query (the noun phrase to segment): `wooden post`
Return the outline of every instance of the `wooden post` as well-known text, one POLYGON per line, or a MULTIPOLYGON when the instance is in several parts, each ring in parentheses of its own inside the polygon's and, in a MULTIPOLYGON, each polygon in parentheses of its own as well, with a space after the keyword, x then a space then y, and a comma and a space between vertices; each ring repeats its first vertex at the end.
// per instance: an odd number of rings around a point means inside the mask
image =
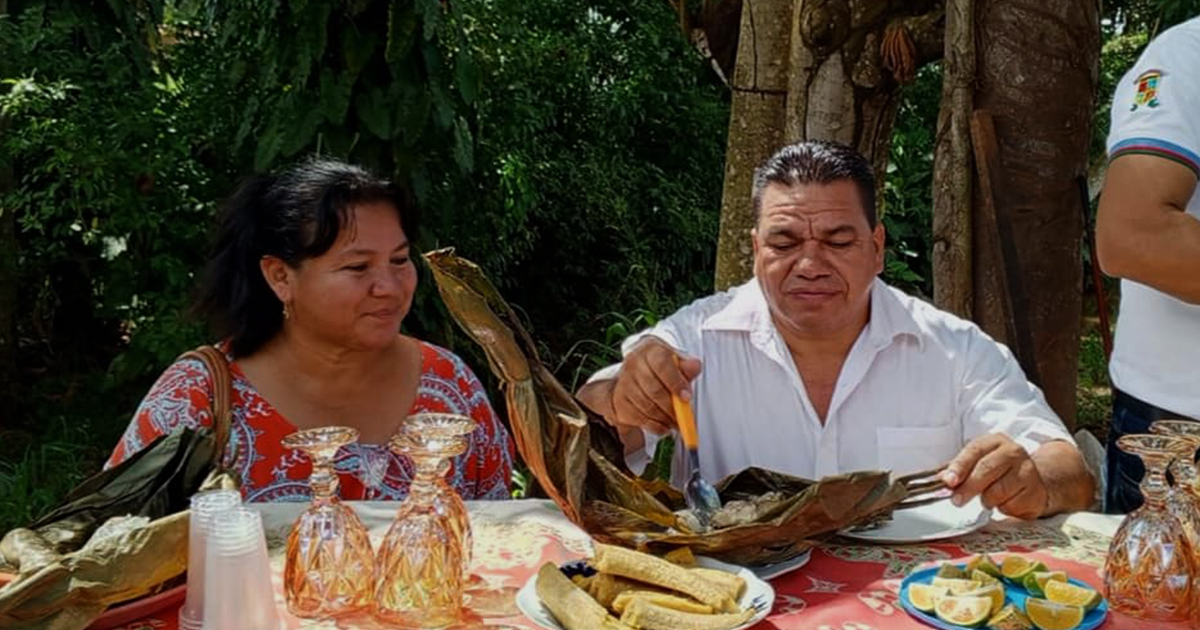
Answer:
POLYGON ((974 0, 946 0, 946 16, 943 85, 934 162, 933 189, 933 249, 932 253, 934 300, 939 307, 967 319, 972 317, 973 288, 972 267, 972 177, 971 118, 975 77, 974 0))
POLYGON ((1030 324, 1029 307, 1009 209, 1003 204, 996 204, 995 191, 1004 185, 1003 171, 999 163, 999 151, 992 117, 986 110, 977 110, 972 117, 970 126, 974 149, 979 185, 980 211, 986 224, 994 227, 993 233, 998 241, 998 248, 994 249, 999 255, 994 267, 1000 280, 1000 308, 1006 323, 1009 342, 1028 379, 1036 385, 1041 384, 1030 324))
POLYGON ((740 37, 735 69, 731 82, 732 96, 717 256, 715 284, 718 291, 742 283, 753 275, 751 231, 754 225, 751 193, 754 170, 783 144, 783 129, 787 102, 788 46, 793 0, 745 0, 742 9, 740 37))

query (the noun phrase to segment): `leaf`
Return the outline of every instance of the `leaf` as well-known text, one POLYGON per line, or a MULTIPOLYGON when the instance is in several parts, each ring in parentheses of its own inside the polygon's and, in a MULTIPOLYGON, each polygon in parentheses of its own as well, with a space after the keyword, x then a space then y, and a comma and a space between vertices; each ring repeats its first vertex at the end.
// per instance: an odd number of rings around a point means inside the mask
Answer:
POLYGON ((410 0, 392 0, 389 10, 389 20, 385 59, 391 65, 397 65, 407 57, 417 39, 418 18, 410 0))
POLYGON ((350 23, 343 26, 341 38, 347 70, 352 77, 356 77, 369 61, 378 43, 378 37, 372 32, 362 33, 350 23))
POLYGON ((395 109, 396 117, 395 123, 406 146, 412 146, 418 141, 428 124, 431 108, 431 98, 430 91, 423 86, 405 83, 395 109))
POLYGON ((282 133, 273 122, 261 136, 255 153, 254 166, 255 170, 261 172, 266 171, 270 166, 279 153, 283 138, 282 133))
POLYGON ((298 120, 285 135, 280 147, 280 152, 286 156, 292 156, 310 144, 314 140, 322 118, 322 113, 320 108, 313 106, 308 106, 306 111, 301 115, 293 116, 291 120, 298 120))
POLYGON ((370 133, 382 139, 389 140, 394 137, 394 131, 385 97, 378 87, 372 87, 367 93, 359 95, 355 103, 355 108, 357 116, 370 133))
POLYGON ((424 39, 429 42, 434 39, 441 21, 442 8, 440 0, 417 0, 417 10, 421 13, 421 17, 423 25, 424 39))
POLYGON ((239 149, 252 129, 253 122, 257 113, 259 105, 259 100, 257 96, 251 96, 247 101, 241 115, 241 122, 235 136, 233 145, 235 150, 239 149))
POLYGON ((454 121, 455 111, 450 98, 443 87, 435 83, 430 85, 430 93, 432 100, 434 112, 434 121, 440 129, 447 129, 451 127, 454 121))
POLYGON ((478 68, 468 50, 462 49, 455 60, 455 76, 458 89, 467 105, 473 104, 478 94, 480 75, 478 68))
POLYGON ((346 74, 336 77, 331 69, 327 67, 321 71, 320 82, 319 106, 321 114, 331 123, 335 125, 341 125, 344 121, 351 99, 353 83, 352 75, 346 74))
POLYGON ((456 163, 464 173, 471 171, 474 167, 474 154, 473 137, 469 126, 464 118, 459 117, 455 120, 454 127, 454 131, 453 156, 456 163))

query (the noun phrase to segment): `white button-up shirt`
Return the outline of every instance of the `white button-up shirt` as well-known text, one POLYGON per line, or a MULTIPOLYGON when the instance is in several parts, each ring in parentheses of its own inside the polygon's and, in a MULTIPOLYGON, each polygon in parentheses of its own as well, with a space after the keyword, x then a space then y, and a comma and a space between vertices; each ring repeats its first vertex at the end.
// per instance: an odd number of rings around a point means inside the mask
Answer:
MULTIPOLYGON (((813 408, 796 365, 772 320, 759 283, 754 279, 738 287, 697 301, 623 343, 624 354, 646 336, 652 334, 683 353, 701 359, 704 368, 693 386, 702 473, 712 482, 753 465, 811 479, 856 470, 889 470, 902 474, 933 468, 951 460, 969 440, 988 433, 1005 433, 1031 452, 1047 441, 1073 439, 1034 385, 1030 384, 1012 354, 974 325, 875 280, 872 288, 870 320, 850 350, 837 381, 824 425, 813 408)), ((676 449, 671 481, 680 486, 688 475, 683 449, 676 449)), ((630 466, 644 466, 658 439, 648 434, 646 452, 630 456, 630 466)), ((619 364, 597 372, 592 381, 616 377, 619 364)))

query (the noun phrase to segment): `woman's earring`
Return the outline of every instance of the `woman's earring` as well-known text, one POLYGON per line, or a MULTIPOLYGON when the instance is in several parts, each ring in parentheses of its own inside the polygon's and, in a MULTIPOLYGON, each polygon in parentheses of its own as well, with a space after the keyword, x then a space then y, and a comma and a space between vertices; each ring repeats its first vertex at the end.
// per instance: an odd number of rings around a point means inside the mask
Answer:
POLYGON ((283 305, 283 316, 285 320, 290 320, 291 314, 289 304, 285 302, 283 305))

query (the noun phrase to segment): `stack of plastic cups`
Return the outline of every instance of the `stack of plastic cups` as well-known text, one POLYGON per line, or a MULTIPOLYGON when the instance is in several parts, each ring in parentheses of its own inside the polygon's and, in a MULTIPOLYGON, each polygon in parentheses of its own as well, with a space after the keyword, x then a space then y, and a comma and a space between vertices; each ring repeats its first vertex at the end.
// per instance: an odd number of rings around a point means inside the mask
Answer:
POLYGON ((179 613, 179 630, 200 630, 203 621, 205 562, 207 543, 207 535, 212 519, 216 514, 238 508, 241 504, 241 496, 237 490, 215 490, 196 494, 192 497, 189 518, 189 550, 186 600, 179 613))
POLYGON ((215 515, 208 533, 205 575, 203 622, 202 630, 278 630, 279 621, 272 583, 262 520, 258 512, 244 508, 240 508, 215 515))

